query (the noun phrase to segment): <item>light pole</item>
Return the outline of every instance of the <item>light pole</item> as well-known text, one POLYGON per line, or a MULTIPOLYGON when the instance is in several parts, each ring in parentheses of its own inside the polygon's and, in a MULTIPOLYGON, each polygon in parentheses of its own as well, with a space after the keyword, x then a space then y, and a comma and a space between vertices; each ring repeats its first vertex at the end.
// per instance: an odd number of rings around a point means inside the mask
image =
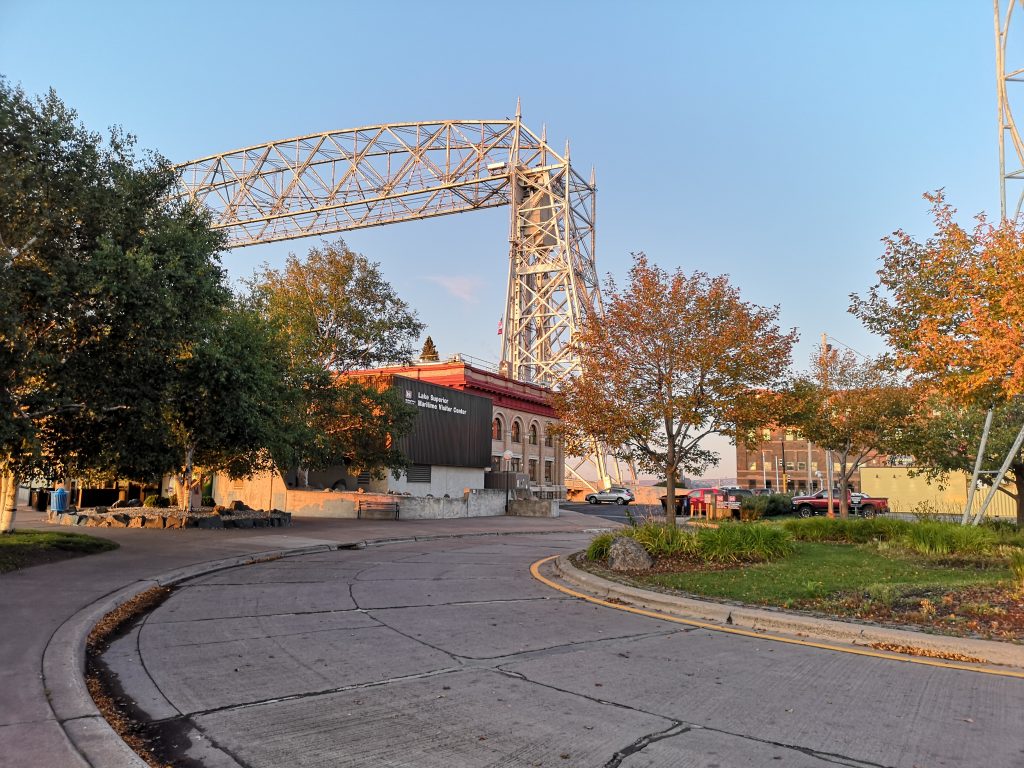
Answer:
POLYGON ((512 450, 505 450, 502 455, 505 463, 505 489, 506 493, 505 502, 505 514, 508 515, 509 509, 509 475, 511 463, 513 456, 512 450))
POLYGON ((765 453, 762 449, 761 453, 762 463, 763 487, 767 487, 767 470, 765 462, 765 453))

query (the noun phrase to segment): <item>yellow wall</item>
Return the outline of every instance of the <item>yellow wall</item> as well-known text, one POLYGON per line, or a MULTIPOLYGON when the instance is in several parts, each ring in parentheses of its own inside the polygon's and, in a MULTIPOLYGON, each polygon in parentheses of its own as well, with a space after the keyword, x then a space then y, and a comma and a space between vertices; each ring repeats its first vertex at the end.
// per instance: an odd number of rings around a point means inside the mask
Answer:
MULTIPOLYGON (((863 491, 871 495, 888 498, 890 509, 894 512, 906 513, 920 511, 918 506, 926 506, 928 511, 953 514, 962 513, 966 500, 970 476, 962 472, 950 473, 941 484, 936 481, 929 482, 922 474, 912 478, 907 468, 885 467, 866 467, 860 469, 863 491)), ((1016 503, 1006 493, 998 492, 987 511, 989 516, 1016 517, 1016 503)), ((974 507, 979 507, 990 488, 984 487, 975 494, 974 507)))

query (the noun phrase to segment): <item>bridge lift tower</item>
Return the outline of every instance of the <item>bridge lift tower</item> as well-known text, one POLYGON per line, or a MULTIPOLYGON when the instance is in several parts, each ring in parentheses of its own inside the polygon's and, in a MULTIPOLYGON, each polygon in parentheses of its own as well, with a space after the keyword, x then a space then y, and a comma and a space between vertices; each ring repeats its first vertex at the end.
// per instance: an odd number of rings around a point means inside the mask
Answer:
MULTIPOLYGON (((510 207, 508 285, 504 312, 500 371, 511 378, 555 387, 580 369, 570 344, 585 319, 604 314, 595 263, 595 177, 584 178, 571 166, 568 142, 561 154, 550 147, 543 129, 539 135, 523 125, 518 104, 513 120, 455 120, 383 124, 290 138, 213 155, 178 165, 180 196, 211 210, 214 228, 225 230, 229 248, 321 235, 500 206, 510 207)), ((611 484, 610 466, 621 483, 618 463, 596 445, 593 454, 566 469, 579 480, 593 487, 582 471, 584 463, 592 463, 601 487, 611 484)))

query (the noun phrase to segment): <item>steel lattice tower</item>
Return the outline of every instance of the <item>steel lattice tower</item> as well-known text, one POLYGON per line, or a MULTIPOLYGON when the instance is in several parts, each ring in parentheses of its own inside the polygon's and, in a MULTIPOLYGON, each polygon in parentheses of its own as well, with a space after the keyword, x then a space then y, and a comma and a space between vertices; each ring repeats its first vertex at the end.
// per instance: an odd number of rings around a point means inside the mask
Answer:
MULTIPOLYGON (((510 206, 509 267, 501 353, 501 371, 512 378, 553 387, 580 368, 570 345, 584 319, 603 313, 595 262, 595 217, 596 189, 593 170, 588 181, 571 167, 568 144, 561 154, 549 147, 544 130, 539 135, 523 125, 518 104, 513 120, 454 120, 384 124, 302 136, 239 149, 177 165, 180 197, 212 211, 214 229, 225 230, 229 248, 321 235, 500 206, 510 206)), ((592 458, 601 483, 610 482, 602 451, 596 451, 592 458)), ((578 470, 566 467, 581 480, 578 470)))

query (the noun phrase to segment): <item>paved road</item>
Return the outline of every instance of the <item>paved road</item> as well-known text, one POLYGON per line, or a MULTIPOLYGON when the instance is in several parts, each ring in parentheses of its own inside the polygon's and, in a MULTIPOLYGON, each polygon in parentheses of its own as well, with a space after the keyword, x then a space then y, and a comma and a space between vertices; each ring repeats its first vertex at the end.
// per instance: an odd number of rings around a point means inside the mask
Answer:
POLYGON ((409 542, 301 556, 240 567, 193 579, 107 654, 131 694, 151 715, 180 727, 178 741, 207 766, 414 766, 421 768, 496 766, 584 766, 737 768, 743 766, 899 768, 1019 768, 1024 765, 1024 741, 1020 734, 1024 681, 869 658, 690 628, 587 603, 550 590, 530 577, 529 564, 542 557, 582 548, 587 535, 550 533, 409 542))
MULTIPOLYGON (((0 649, 4 659, 0 672, 0 768, 80 768, 86 765, 67 738, 65 729, 81 726, 83 721, 55 715, 41 674, 44 652, 51 649, 58 659, 67 657, 66 673, 75 674, 71 660, 73 649, 51 640, 74 623, 82 610, 131 583, 191 565, 229 557, 318 543, 341 543, 389 537, 443 536, 534 531, 578 531, 594 527, 593 518, 568 513, 559 519, 501 517, 415 521, 374 521, 295 518, 291 528, 169 531, 145 529, 106 529, 89 531, 120 542, 120 550, 49 564, 0 575, 0 649)), ((19 528, 48 528, 41 514, 23 507, 16 518, 19 528)), ((111 763, 99 768, 114 768, 111 763)))
MULTIPOLYGON (((626 513, 627 507, 614 504, 602 504, 592 505, 585 503, 561 503, 561 509, 582 513, 622 524, 630 524, 626 513)), ((629 504, 628 511, 637 519, 652 515, 661 515, 661 506, 647 505, 629 504)))

